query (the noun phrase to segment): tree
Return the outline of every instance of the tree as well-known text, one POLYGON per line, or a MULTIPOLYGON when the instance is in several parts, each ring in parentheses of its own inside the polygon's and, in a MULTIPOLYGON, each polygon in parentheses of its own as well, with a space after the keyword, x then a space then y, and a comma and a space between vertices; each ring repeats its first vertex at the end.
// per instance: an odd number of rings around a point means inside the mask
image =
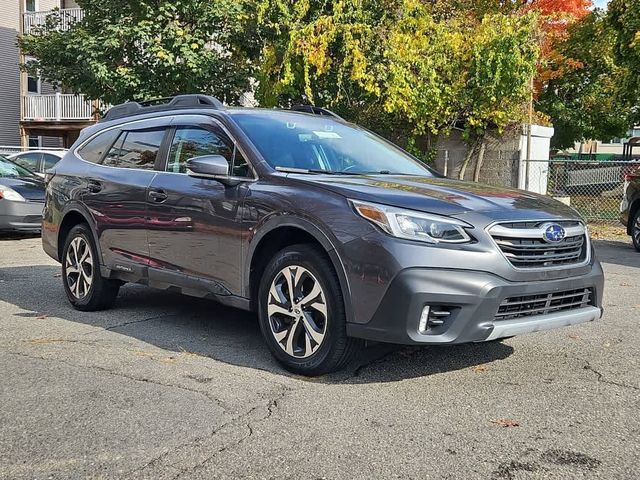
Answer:
POLYGON ((635 124, 640 123, 640 73, 640 27, 640 4, 634 0, 613 0, 609 3, 607 19, 615 35, 614 52, 616 61, 626 69, 622 81, 621 94, 626 102, 632 105, 633 109, 632 119, 635 124))
POLYGON ((129 100, 172 95, 178 93, 206 92, 214 94, 229 101, 235 101, 247 88, 252 66, 247 58, 254 46, 250 43, 253 37, 246 32, 250 9, 248 0, 142 0, 133 2, 126 0, 78 0, 78 4, 84 9, 85 17, 66 31, 59 30, 60 14, 55 12, 47 19, 47 23, 33 34, 21 37, 18 42, 25 54, 36 58, 23 67, 29 72, 39 75, 42 79, 76 93, 84 93, 90 98, 113 104, 129 100))
POLYGON ((439 12, 438 16, 433 15, 433 5, 417 0, 382 0, 374 1, 346 0, 294 2, 262 0, 258 20, 265 43, 259 77, 261 84, 258 99, 269 104, 299 101, 303 92, 310 101, 339 111, 351 113, 350 118, 371 127, 370 119, 389 122, 381 128, 385 135, 397 138, 398 134, 391 131, 399 128, 410 134, 409 146, 415 145, 416 137, 447 131, 455 125, 463 127, 470 138, 481 137, 488 127, 502 128, 521 119, 528 96, 528 84, 535 70, 539 50, 534 39, 537 22, 535 12, 519 15, 490 14, 480 19, 463 11, 439 12))
POLYGON ((554 124, 556 133, 553 139, 553 146, 560 148, 573 146, 574 142, 589 139, 606 140, 624 135, 633 123, 632 117, 633 105, 625 96, 622 90, 628 71, 615 60, 615 34, 610 27, 605 14, 598 10, 572 27, 568 39, 559 46, 560 53, 566 58, 567 68, 563 76, 550 80, 538 99, 537 108, 549 116, 554 124))
POLYGON ((529 0, 523 8, 528 11, 537 11, 540 15, 540 27, 542 36, 540 40, 541 46, 541 56, 535 81, 535 94, 539 93, 549 81, 561 77, 572 68, 571 61, 565 57, 558 47, 569 37, 569 30, 574 23, 590 14, 591 0, 529 0))

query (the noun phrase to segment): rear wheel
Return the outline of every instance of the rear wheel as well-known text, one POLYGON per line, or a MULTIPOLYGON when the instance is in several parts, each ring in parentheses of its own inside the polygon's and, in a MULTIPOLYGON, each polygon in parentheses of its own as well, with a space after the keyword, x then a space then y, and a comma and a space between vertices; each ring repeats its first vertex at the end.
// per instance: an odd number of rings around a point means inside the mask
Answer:
POLYGON ((261 331, 271 352, 287 370, 304 375, 319 375, 340 369, 350 360, 360 345, 360 341, 346 336, 346 318, 343 298, 338 279, 332 265, 324 253, 314 246, 302 244, 288 247, 277 253, 267 267, 261 280, 259 292, 259 314, 261 331))
POLYGON ((631 234, 633 243, 636 250, 640 252, 640 208, 637 208, 631 223, 631 234))
POLYGON ((66 294, 73 307, 82 311, 96 311, 111 307, 115 300, 122 282, 101 278, 97 251, 91 232, 86 225, 78 225, 71 229, 66 239, 62 259, 62 276, 66 294))

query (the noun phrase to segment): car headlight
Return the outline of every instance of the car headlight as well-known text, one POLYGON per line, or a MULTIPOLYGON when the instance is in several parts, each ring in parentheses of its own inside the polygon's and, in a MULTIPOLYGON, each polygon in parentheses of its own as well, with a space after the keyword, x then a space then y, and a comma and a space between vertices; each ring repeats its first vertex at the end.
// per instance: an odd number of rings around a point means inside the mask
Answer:
POLYGON ((385 232, 395 237, 434 244, 441 243, 449 243, 454 244, 467 243, 473 241, 464 228, 473 228, 471 225, 456 219, 383 205, 360 201, 350 200, 356 212, 362 217, 378 226, 385 232))
POLYGON ((0 199, 5 199, 11 201, 25 202, 26 201, 24 197, 14 190, 7 186, 0 185, 0 199))

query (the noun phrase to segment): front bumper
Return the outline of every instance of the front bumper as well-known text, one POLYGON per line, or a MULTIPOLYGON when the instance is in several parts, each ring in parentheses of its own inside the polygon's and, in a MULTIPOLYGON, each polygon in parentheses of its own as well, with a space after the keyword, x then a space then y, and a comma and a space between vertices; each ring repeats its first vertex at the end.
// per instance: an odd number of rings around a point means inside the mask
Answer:
POLYGON ((41 230, 42 222, 42 215, 44 203, 34 202, 24 202, 8 201, 5 199, 0 200, 0 231, 37 232, 41 230))
POLYGON ((370 322, 363 324, 348 323, 346 332, 352 336, 377 341, 402 344, 451 344, 486 341, 504 337, 592 321, 600 318, 602 313, 602 295, 604 279, 601 267, 596 260, 591 266, 591 271, 584 275, 562 279, 533 282, 511 282, 488 272, 418 268, 405 269, 395 277, 370 322), (585 307, 505 320, 495 318, 501 303, 507 298, 567 291, 587 288, 592 290, 591 304, 585 307), (450 314, 441 325, 420 333, 419 324, 422 311, 426 305, 449 309, 450 314))

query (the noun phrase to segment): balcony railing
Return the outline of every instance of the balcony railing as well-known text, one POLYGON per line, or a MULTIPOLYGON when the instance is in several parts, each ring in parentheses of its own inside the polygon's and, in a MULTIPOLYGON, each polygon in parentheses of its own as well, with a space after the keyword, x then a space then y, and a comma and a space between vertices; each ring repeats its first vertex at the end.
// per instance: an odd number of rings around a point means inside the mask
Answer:
POLYGON ((59 30, 64 31, 68 30, 72 24, 83 19, 84 15, 83 9, 79 8, 71 8, 67 9, 54 10, 34 12, 27 12, 23 14, 23 34, 32 34, 35 28, 45 26, 48 15, 54 15, 57 13, 60 17, 59 30))
POLYGON ((46 95, 26 95, 22 97, 23 107, 22 112, 23 120, 28 121, 88 121, 94 119, 94 104, 83 95, 65 94, 57 93, 46 95))

